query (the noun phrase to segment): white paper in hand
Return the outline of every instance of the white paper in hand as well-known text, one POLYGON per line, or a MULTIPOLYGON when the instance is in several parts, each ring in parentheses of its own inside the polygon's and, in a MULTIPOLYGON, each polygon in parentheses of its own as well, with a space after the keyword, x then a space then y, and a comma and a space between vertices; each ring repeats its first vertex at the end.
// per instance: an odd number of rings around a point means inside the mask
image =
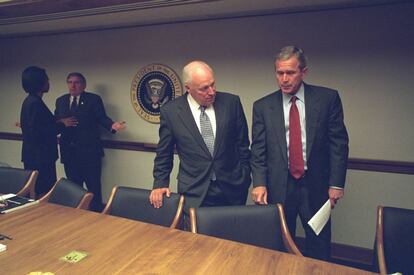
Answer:
POLYGON ((309 226, 312 228, 316 235, 319 235, 322 230, 330 218, 331 208, 330 200, 328 199, 327 201, 318 211, 308 222, 309 226))

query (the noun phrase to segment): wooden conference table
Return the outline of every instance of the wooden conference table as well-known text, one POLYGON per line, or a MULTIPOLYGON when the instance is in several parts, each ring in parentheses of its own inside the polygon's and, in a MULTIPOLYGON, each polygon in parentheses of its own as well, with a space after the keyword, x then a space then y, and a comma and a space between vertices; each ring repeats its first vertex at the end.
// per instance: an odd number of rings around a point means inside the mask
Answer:
POLYGON ((197 274, 371 274, 371 273, 360 270, 252 246, 144 223, 82 210, 74 209, 48 203, 43 203, 10 213, 0 215, 0 233, 9 236, 13 240, 4 240, 0 242, 7 245, 7 250, 0 253, 0 274, 27 274, 31 272, 50 272, 57 274, 197 274), (70 263, 60 259, 72 251, 86 252, 87 256, 78 262, 70 263))

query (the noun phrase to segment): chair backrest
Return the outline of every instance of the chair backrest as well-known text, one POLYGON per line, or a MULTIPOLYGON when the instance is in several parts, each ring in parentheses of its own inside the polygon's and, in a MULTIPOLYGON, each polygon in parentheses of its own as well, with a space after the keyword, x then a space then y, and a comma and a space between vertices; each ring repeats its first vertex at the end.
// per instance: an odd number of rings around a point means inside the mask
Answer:
POLYGON ((399 272, 403 274, 414 274, 414 210, 399 208, 378 206, 377 213, 377 222, 376 245, 379 268, 381 274, 387 274, 399 272))
POLYGON ((81 209, 88 209, 91 201, 93 197, 93 194, 84 189, 77 184, 69 180, 64 178, 60 178, 55 184, 53 188, 43 197, 40 200, 40 202, 48 202, 70 207, 81 209))
POLYGON ((38 171, 34 170, 27 170, 18 168, 4 167, 0 167, 0 193, 6 194, 11 193, 16 194, 20 196, 26 196, 30 195, 31 199, 35 197, 35 193, 34 191, 36 180, 38 175, 38 171))
POLYGON ((170 198, 164 197, 162 208, 155 208, 150 204, 149 197, 151 190, 128 187, 115 186, 113 189, 107 204, 102 213, 140 221, 172 228, 177 228, 181 222, 184 200, 184 196, 172 192, 170 198))
POLYGON ((280 204, 274 205, 261 206, 257 205, 237 206, 206 207, 198 208, 190 208, 191 232, 198 233, 253 245, 280 251, 287 251, 296 255, 302 255, 290 236, 285 219, 283 208, 280 204))

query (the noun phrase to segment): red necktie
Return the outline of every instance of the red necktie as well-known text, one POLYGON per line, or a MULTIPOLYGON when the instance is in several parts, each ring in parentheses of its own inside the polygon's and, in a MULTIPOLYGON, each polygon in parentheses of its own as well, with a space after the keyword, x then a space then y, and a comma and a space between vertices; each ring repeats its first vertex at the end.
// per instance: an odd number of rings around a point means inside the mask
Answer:
POLYGON ((304 172, 304 164, 302 147, 301 134, 301 130, 299 114, 296 104, 297 97, 293 96, 291 99, 291 104, 289 116, 289 170, 291 174, 295 179, 299 179, 303 176, 304 172))

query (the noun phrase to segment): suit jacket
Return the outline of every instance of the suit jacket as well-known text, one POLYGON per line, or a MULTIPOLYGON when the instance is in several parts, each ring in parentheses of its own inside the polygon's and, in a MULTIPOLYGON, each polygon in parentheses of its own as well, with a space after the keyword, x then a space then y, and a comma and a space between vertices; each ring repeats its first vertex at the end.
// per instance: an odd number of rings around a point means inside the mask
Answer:
MULTIPOLYGON (((309 187, 311 202, 313 210, 318 209, 327 200, 329 186, 344 187, 346 174, 348 155, 348 135, 343 120, 343 113, 341 101, 337 91, 326 88, 304 84, 305 88, 306 141, 307 170, 306 175, 306 183, 309 187)), ((284 203, 286 194, 288 175, 288 159, 282 94, 280 90, 254 102, 253 111, 252 147, 252 171, 254 187, 261 186, 266 186, 268 191, 268 203, 284 203)))
MULTIPOLYGON (((95 94, 87 92, 82 92, 78 101, 78 106, 74 114, 79 124, 75 127, 67 127, 61 132, 60 143, 61 162, 66 163, 70 161, 75 161, 83 163, 88 163, 92 161, 99 161, 104 155, 103 147, 101 139, 99 125, 110 131, 113 122, 106 114, 101 97, 95 94)), ((56 104, 55 115, 57 119, 69 117, 74 115, 70 113, 70 94, 66 94, 56 99, 56 104)))
POLYGON ((193 116, 187 100, 187 94, 162 106, 159 133, 160 137, 154 163, 154 188, 169 187, 169 176, 173 166, 173 158, 174 148, 176 149, 180 160, 179 172, 177 177, 178 183, 178 192, 186 195, 186 207, 197 207, 201 204, 208 189, 213 171, 223 191, 230 201, 237 203, 246 199, 248 188, 251 182, 249 161, 250 155, 247 125, 243 109, 239 97, 231 94, 217 92, 214 104, 214 108, 216 116, 216 134, 213 158, 204 142, 193 116))
POLYGON ((53 163, 58 159, 57 142, 58 125, 52 113, 51 112, 39 96, 35 95, 29 94, 25 99, 22 105, 20 120, 23 138, 22 153, 22 162, 33 165, 40 165, 53 163))

